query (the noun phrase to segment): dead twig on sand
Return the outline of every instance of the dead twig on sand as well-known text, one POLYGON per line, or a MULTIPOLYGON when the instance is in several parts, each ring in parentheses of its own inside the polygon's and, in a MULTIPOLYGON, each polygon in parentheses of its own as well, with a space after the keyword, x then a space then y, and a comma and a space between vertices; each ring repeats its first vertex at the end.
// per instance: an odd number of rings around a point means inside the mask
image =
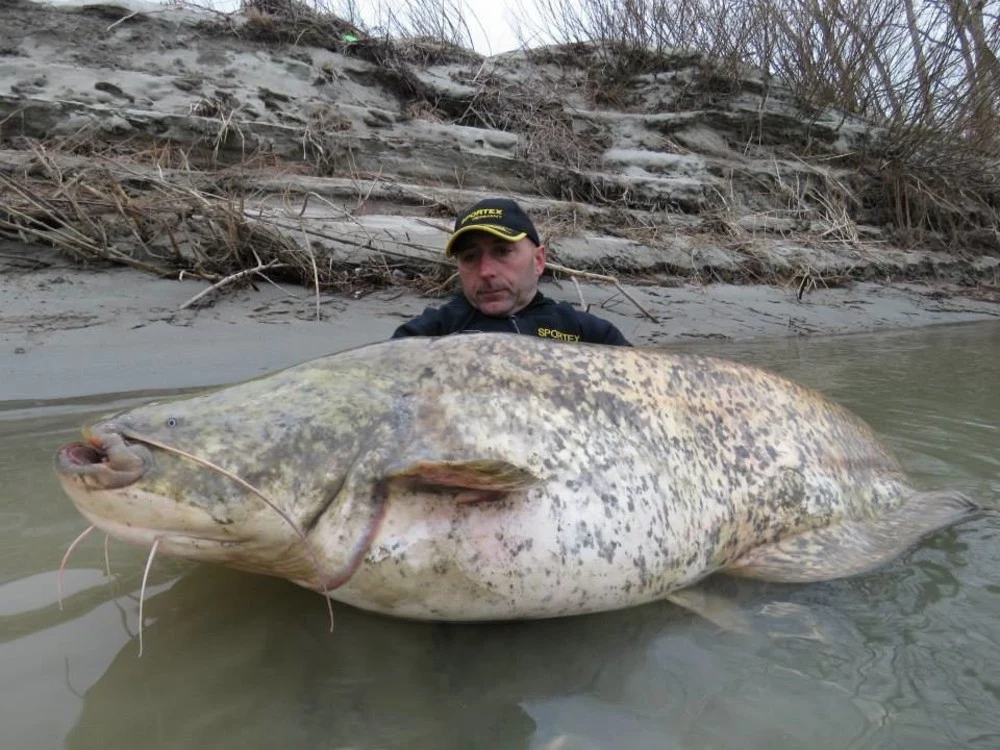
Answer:
POLYGON ((320 283, 318 269, 314 252, 312 248, 310 240, 303 229, 303 235, 304 245, 309 255, 313 274, 315 297, 315 313, 317 322, 321 320, 320 283))
POLYGON ((428 296, 435 296, 444 290, 450 287, 454 281, 459 277, 458 272, 452 274, 441 284, 427 291, 428 296))
POLYGON ((179 310, 186 309, 194 305, 209 294, 229 284, 254 274, 262 272, 269 269, 273 269, 283 267, 287 267, 288 264, 282 264, 275 259, 266 263, 262 263, 253 268, 246 269, 230 275, 213 284, 209 287, 203 290, 179 306, 179 310))
POLYGON ((601 281, 613 284, 623 296, 624 296, 644 315, 650 319, 654 324, 660 321, 645 308, 631 295, 626 291, 616 277, 573 269, 554 263, 547 263, 546 267, 551 270, 567 274, 573 277, 578 277, 597 281, 601 281))
POLYGON ((575 275, 570 277, 578 293, 580 299, 581 309, 585 312, 589 312, 589 306, 586 302, 583 293, 582 288, 578 281, 575 275))

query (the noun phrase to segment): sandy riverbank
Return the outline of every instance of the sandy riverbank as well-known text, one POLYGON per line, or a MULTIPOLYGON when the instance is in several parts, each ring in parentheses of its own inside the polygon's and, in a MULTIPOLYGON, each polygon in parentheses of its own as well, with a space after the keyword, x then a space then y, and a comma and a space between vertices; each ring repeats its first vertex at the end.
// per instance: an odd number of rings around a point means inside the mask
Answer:
MULTIPOLYGON (((457 209, 488 195, 513 196, 532 214, 554 261, 581 271, 617 274, 654 321, 610 286, 544 283, 545 293, 581 304, 614 322, 635 345, 676 346, 700 340, 835 334, 998 318, 996 231, 990 222, 947 237, 921 226, 898 242, 896 202, 872 205, 858 196, 887 194, 867 155, 878 138, 871 125, 841 111, 802 112, 792 91, 748 71, 719 88, 712 62, 700 55, 664 54, 626 80, 607 80, 598 47, 553 47, 486 58, 430 40, 343 42, 338 18, 276 12, 229 16, 183 8, 95 5, 63 8, 18 0, 6 3, 0 71, 0 291, 0 402, 215 385, 244 379, 332 352, 387 338, 402 321, 441 301, 390 283, 418 281, 428 268, 440 275, 440 251, 457 209), (357 268, 376 269, 370 295, 329 292, 317 299, 304 287, 276 286, 255 275, 255 287, 229 291, 198 310, 181 307, 209 284, 181 273, 181 267, 215 280, 256 264, 279 264, 287 278, 319 278, 324 289, 357 289, 357 268), (109 258, 162 271, 162 277, 120 266, 83 269, 52 249, 53 243, 79 258, 109 258)), ((948 213, 926 219, 933 227, 959 225, 948 213)), ((962 223, 978 214, 961 204, 962 223)))
MULTIPOLYGON (((245 379, 329 353, 388 338, 399 323, 442 301, 399 288, 390 288, 356 299, 334 293, 319 296, 320 320, 316 320, 316 297, 304 288, 264 283, 225 295, 209 308, 180 310, 181 305, 208 285, 201 281, 160 279, 126 268, 81 269, 49 250, 7 242, 0 250, 0 401, 76 398, 94 394, 207 386, 245 379), (16 260, 13 256, 35 259, 45 267, 16 260)), ((906 284, 888 286, 859 282, 846 288, 814 290, 798 302, 794 289, 751 285, 628 286, 629 291, 658 319, 655 324, 610 286, 582 285, 583 296, 594 312, 613 321, 635 345, 670 346, 706 338, 741 340, 758 337, 838 334, 999 318, 1000 305, 957 296, 945 286, 906 284)), ((580 304, 575 286, 545 282, 544 293, 580 304)))

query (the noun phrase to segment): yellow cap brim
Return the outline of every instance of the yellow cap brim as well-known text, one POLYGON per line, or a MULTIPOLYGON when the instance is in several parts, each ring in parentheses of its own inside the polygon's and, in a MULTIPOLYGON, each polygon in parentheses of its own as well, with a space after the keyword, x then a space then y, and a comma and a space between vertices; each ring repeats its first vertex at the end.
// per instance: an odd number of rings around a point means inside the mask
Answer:
POLYGON ((485 224, 477 224, 463 227, 452 234, 446 246, 445 251, 446 257, 451 257, 455 242, 461 235, 475 231, 482 231, 497 237, 508 242, 518 242, 528 236, 526 232, 515 233, 502 226, 485 224))

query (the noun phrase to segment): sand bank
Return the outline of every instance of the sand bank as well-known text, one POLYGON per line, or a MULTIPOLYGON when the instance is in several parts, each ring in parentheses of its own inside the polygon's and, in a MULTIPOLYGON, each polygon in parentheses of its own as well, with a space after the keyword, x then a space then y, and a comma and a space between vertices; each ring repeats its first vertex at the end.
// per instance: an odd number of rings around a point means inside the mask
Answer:
MULTIPOLYGON (((315 357, 388 338, 399 323, 444 300, 393 287, 355 299, 339 294, 320 294, 318 321, 316 296, 304 288, 263 283, 224 295, 208 308, 180 310, 180 306, 208 285, 198 280, 159 279, 127 268, 80 269, 51 251, 28 245, 0 242, 0 402, 76 398, 96 394, 208 386, 253 377, 315 357), (49 265, 41 268, 10 256, 31 258, 49 265)), ((826 335, 1000 318, 1000 306, 956 295, 942 286, 907 284, 885 286, 860 281, 846 288, 814 290, 798 301, 795 289, 753 285, 626 286, 630 293, 658 319, 655 324, 610 286, 586 284, 581 289, 591 311, 614 322, 635 345, 676 346, 706 338, 740 340, 768 336, 826 335)), ((575 286, 545 282, 544 293, 580 304, 575 286)))

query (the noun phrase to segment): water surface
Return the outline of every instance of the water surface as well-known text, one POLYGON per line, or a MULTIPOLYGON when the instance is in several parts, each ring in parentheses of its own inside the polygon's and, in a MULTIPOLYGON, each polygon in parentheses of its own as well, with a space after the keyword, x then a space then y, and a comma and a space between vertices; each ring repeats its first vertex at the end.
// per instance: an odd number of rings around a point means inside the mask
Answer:
MULTIPOLYGON (((145 610, 144 655, 137 658, 138 590, 146 551, 111 542, 107 577, 102 539, 94 533, 70 561, 63 609, 56 604, 56 569, 64 549, 86 524, 61 492, 50 469, 52 453, 88 420, 148 399, 154 394, 112 394, 60 402, 0 402, 0 734, 4 750, 55 748, 117 750, 141 748, 573 748, 907 748, 1000 748, 1000 520, 982 517, 934 536, 897 562, 862 578, 797 587, 721 580, 711 588, 746 613, 755 627, 747 634, 730 633, 665 602, 603 615, 503 625, 447 625, 400 622, 336 606, 337 630, 330 635, 320 598, 283 581, 161 558, 154 565, 145 610)), ((922 487, 960 489, 986 504, 1000 503, 1000 325, 988 324, 826 339, 793 339, 696 348, 775 369, 820 390, 857 412, 885 437, 922 487)))

